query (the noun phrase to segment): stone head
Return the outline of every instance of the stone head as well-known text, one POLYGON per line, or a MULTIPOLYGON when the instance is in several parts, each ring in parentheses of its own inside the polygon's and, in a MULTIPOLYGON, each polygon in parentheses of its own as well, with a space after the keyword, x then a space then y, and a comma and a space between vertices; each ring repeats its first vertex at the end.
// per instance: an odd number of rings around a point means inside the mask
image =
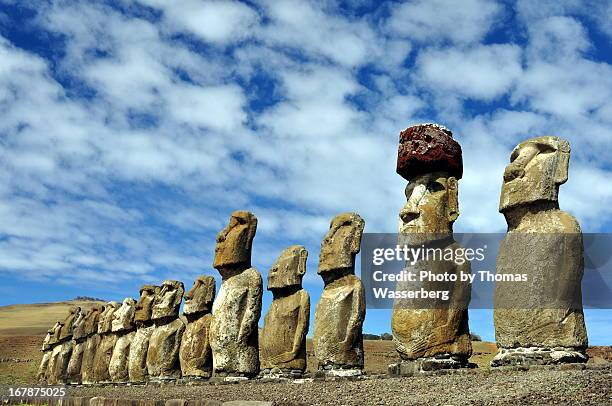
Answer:
POLYGON ((135 306, 135 310, 134 321, 144 323, 150 321, 152 316, 152 312, 154 300, 160 289, 160 286, 150 285, 143 285, 140 289, 139 293, 140 293, 139 299, 135 306))
POLYGON ((197 277, 189 291, 185 295, 185 299, 184 314, 188 315, 196 313, 206 312, 210 311, 215 297, 216 289, 215 280, 213 276, 202 275, 197 277))
POLYGON ((247 211, 235 211, 231 215, 228 225, 217 235, 213 267, 220 271, 227 269, 235 269, 244 270, 251 266, 251 252, 253 239, 255 235, 257 226, 257 218, 251 213, 247 211))
POLYGON ((435 239, 439 235, 445 236, 452 233, 452 225, 459 215, 458 198, 458 181, 446 172, 435 172, 412 177, 405 189, 406 203, 400 211, 399 234, 423 234, 424 239, 435 239))
POLYGON ((120 305, 115 301, 111 301, 105 304, 104 310, 100 316, 98 327, 98 334, 104 333, 108 333, 112 331, 112 322, 115 312, 119 309, 120 305))
POLYGON ((56 343, 59 339, 59 337, 61 332, 62 322, 60 321, 56 321, 56 322, 52 328, 47 331, 49 335, 48 345, 52 345, 56 343))
POLYGON ((60 335, 60 340, 71 338, 73 334, 73 325, 75 320, 81 312, 81 308, 77 306, 72 306, 69 310, 68 314, 64 320, 62 328, 60 335))
POLYGON ((354 271, 355 256, 360 250, 362 236, 365 223, 363 219, 356 213, 342 213, 332 219, 329 230, 322 241, 319 259, 318 274, 342 272, 347 271, 354 271))
POLYGON ((503 213, 510 209, 536 202, 557 202, 559 186, 567 181, 570 155, 570 147, 568 141, 552 136, 544 136, 529 139, 516 146, 511 155, 510 163, 504 170, 504 180, 501 193, 499 211, 503 213))
POLYGON ((298 245, 293 245, 283 251, 272 266, 268 273, 268 290, 280 289, 295 286, 301 286, 303 277, 306 271, 306 264, 308 253, 305 247, 298 245))
POLYGON ((124 299, 119 309, 114 312, 112 321, 111 326, 112 332, 128 331, 134 328, 134 317, 136 306, 136 302, 133 298, 129 297, 124 299))
POLYGON ((161 319, 167 317, 178 317, 180 305, 181 304, 184 292, 184 286, 182 282, 173 280, 167 280, 162 283, 153 303, 152 316, 152 320, 161 319))
POLYGON ((73 323, 73 339, 78 339, 82 338, 86 336, 85 329, 85 320, 87 313, 87 312, 82 309, 81 310, 78 314, 73 323))
POLYGON ((87 336, 97 333, 100 319, 105 309, 105 306, 100 304, 95 304, 87 313, 85 317, 84 326, 84 331, 87 336))

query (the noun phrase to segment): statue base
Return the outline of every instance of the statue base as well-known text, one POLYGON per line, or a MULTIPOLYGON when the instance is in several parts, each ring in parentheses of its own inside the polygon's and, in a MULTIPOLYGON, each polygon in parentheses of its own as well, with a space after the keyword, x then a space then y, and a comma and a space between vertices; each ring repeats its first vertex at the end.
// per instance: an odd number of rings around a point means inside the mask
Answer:
POLYGON ((468 362, 467 358, 458 356, 453 356, 450 354, 440 354, 433 357, 420 358, 413 360, 402 360, 398 363, 390 364, 388 367, 388 375, 393 376, 411 376, 420 373, 442 370, 466 368, 472 368, 476 365, 468 362))
POLYGON ((589 357, 581 350, 570 347, 519 347, 517 348, 501 348, 497 354, 491 362, 491 367, 526 365, 547 365, 571 363, 586 363, 589 357))
POLYGON ((177 382, 181 384, 190 385, 198 385, 209 381, 210 377, 210 375, 206 376, 207 375, 200 375, 196 376, 185 376, 178 380, 177 382))
POLYGON ((351 378, 358 377, 363 375, 363 371, 361 367, 348 366, 344 365, 331 364, 327 364, 322 367, 320 364, 318 374, 322 374, 326 377, 343 378, 351 378))
POLYGON ((258 376, 258 378, 263 379, 300 379, 304 377, 304 370, 285 368, 267 368, 262 370, 258 376))
POLYGON ((175 385, 177 382, 177 378, 175 377, 164 377, 162 376, 158 377, 150 377, 147 383, 148 385, 157 386, 175 385))

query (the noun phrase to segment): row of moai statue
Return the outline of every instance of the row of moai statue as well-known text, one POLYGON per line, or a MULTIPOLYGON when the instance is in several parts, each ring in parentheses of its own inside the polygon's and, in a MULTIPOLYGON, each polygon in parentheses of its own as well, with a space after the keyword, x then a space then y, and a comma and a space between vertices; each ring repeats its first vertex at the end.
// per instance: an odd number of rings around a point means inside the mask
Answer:
MULTIPOLYGON (((257 218, 251 212, 237 211, 231 214, 228 226, 218 234, 213 266, 219 271, 222 279, 220 292, 215 301, 215 279, 211 276, 199 276, 185 296, 182 282, 171 280, 164 281, 161 286, 146 285, 141 288, 139 301, 127 297, 121 305, 112 301, 83 312, 79 307, 71 308, 68 316, 50 329, 43 343, 43 357, 38 374, 39 380, 50 384, 141 383, 182 379, 199 380, 214 376, 230 379, 243 379, 255 377, 301 378, 306 370, 306 337, 309 329, 310 297, 302 285, 308 253, 303 246, 295 245, 284 250, 268 272, 268 288, 274 296, 260 335, 258 327, 262 303, 262 276, 251 264, 251 251, 257 225, 257 218), (178 313, 184 295, 185 301, 182 317, 178 313)), ((364 223, 357 214, 345 213, 334 218, 321 247, 319 270, 326 287, 315 312, 315 353, 321 369, 360 373, 363 367, 362 323, 365 317, 364 291, 360 281, 354 274, 355 255, 359 252, 364 223)))
MULTIPOLYGON (((223 278, 217 299, 213 276, 200 276, 186 295, 183 316, 178 315, 184 292, 183 283, 170 280, 159 286, 143 285, 138 302, 128 297, 121 305, 115 302, 95 306, 86 312, 74 307, 66 319, 50 329, 43 343, 43 357, 38 377, 49 383, 139 383, 179 379, 206 379, 212 376, 244 379, 258 376, 295 378, 302 377, 306 369, 306 337, 309 329, 310 297, 302 287, 308 253, 303 246, 292 246, 283 251, 269 271, 267 286, 274 296, 259 335, 263 284, 261 274, 251 266, 252 244, 257 226, 257 218, 248 211, 235 211, 227 226, 218 234, 213 265, 223 278)), ((508 223, 508 232, 501 245, 497 260, 497 273, 526 273, 533 284, 496 283, 496 303, 531 297, 563 295, 580 300, 552 308, 495 307, 494 316, 496 339, 499 349, 492 366, 522 363, 584 362, 587 339, 581 302, 580 283, 583 271, 582 237, 577 221, 558 207, 558 188, 568 179, 569 143, 556 137, 537 137, 517 145, 504 174, 500 208, 508 223), (551 234, 554 238, 514 238, 529 233, 551 234)), ((313 346, 319 369, 333 376, 360 376, 364 366, 362 327, 365 317, 365 292, 361 281, 355 274, 355 256, 360 250, 365 221, 356 213, 343 213, 334 218, 321 244, 318 271, 325 285, 315 311, 313 346)), ((399 230, 400 242, 411 245, 460 248, 453 236, 453 224, 459 215, 458 183, 463 173, 461 148, 447 128, 427 123, 401 131, 396 172, 408 181, 405 191, 407 202, 400 212, 399 230)), ((470 285, 458 278, 456 282, 445 282, 444 289, 451 291, 452 305, 420 307, 397 299, 392 314, 392 334, 401 361, 389 366, 390 373, 402 375, 425 370, 468 367, 472 352, 467 309, 471 293, 470 285)), ((420 261, 413 266, 435 273, 470 273, 470 262, 420 261)), ((428 290, 440 290, 440 282, 417 282, 428 290)), ((410 290, 412 282, 398 282, 410 290)))

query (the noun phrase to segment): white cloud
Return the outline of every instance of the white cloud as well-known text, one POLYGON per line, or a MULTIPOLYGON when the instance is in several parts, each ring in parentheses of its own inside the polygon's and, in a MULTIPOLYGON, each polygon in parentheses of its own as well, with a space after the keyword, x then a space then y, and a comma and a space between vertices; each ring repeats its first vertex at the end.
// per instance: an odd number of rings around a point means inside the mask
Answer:
POLYGON ((216 1, 181 0, 169 3, 165 1, 142 1, 140 2, 161 8, 170 25, 177 29, 191 32, 205 41, 217 44, 226 44, 246 38, 251 35, 253 29, 259 19, 256 11, 245 4, 237 1, 216 1))
POLYGON ((421 42, 432 41, 448 41, 458 44, 467 44, 479 41, 487 34, 493 24, 500 16, 502 8, 497 2, 488 0, 464 0, 460 2, 449 0, 414 0, 397 4, 393 9, 388 24, 389 30, 395 34, 407 37, 421 42))
POLYGON ((494 45, 481 45, 466 49, 458 48, 434 49, 425 50, 418 55, 417 62, 417 74, 416 81, 434 92, 447 93, 461 97, 489 100, 508 92, 522 72, 521 65, 521 50, 517 45, 499 44, 494 45))

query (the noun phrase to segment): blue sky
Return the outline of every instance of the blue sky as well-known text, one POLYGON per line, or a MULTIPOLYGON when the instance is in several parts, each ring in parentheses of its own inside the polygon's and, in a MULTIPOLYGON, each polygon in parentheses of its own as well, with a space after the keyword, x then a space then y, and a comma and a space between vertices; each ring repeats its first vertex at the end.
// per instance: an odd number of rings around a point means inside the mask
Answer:
MULTIPOLYGON (((571 142, 570 179, 560 192, 561 207, 578 217, 584 232, 610 232, 612 208, 611 168, 612 126, 612 3, 605 1, 490 1, 486 0, 385 2, 347 1, 338 3, 307 1, 220 2, 151 0, 106 2, 0 0, 0 304, 51 301, 86 295, 118 300, 136 295, 139 285, 173 278, 190 285, 197 274, 217 274, 211 267, 215 236, 234 209, 252 210, 260 220, 252 262, 264 274, 282 249, 292 244, 304 244, 310 253, 305 284, 315 304, 323 285, 316 273, 319 244, 334 214, 354 210, 366 220, 366 232, 396 232, 398 211, 403 205, 404 180, 394 173, 399 131, 413 124, 430 120, 450 127, 464 150, 464 177, 460 182, 460 216, 454 228, 459 232, 502 232, 506 224, 497 209, 503 170, 513 147, 524 138, 546 134, 562 136, 571 142)), ((591 344, 610 344, 612 314, 608 310, 587 312, 591 344)), ((471 328, 487 339, 494 338, 490 311, 471 312, 471 328)), ((366 332, 389 331, 389 311, 369 311, 365 325, 366 332)), ((271 298, 265 294, 264 312, 271 298)))

